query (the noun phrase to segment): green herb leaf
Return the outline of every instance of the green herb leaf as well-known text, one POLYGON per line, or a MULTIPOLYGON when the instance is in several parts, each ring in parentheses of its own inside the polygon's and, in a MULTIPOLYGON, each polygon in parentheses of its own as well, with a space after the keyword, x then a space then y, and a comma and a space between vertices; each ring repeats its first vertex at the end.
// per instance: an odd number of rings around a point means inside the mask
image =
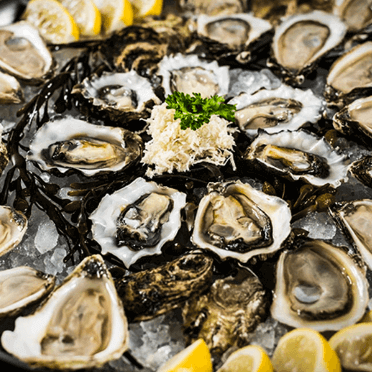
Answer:
POLYGON ((188 94, 176 91, 171 95, 168 96, 165 101, 168 104, 166 109, 175 109, 175 113, 174 118, 176 119, 181 118, 181 129, 185 130, 185 129, 190 128, 193 130, 200 128, 203 124, 208 123, 212 115, 218 115, 230 121, 234 121, 235 117, 236 105, 226 104, 224 102, 224 98, 220 96, 216 95, 210 98, 202 98, 200 93, 192 93, 193 97, 188 94))

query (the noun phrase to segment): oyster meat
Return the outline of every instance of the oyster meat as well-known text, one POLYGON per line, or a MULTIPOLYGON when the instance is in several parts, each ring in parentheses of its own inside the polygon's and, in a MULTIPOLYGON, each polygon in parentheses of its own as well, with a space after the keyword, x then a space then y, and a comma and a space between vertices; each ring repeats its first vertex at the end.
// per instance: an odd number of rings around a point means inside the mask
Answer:
POLYGON ((11 269, 0 271, 0 317, 10 316, 14 316, 30 305, 39 301, 49 293, 51 292, 54 287, 56 278, 52 275, 46 274, 27 266, 20 266, 11 269))
POLYGON ((322 101, 313 94, 311 90, 306 91, 288 86, 283 84, 279 88, 271 90, 260 90, 254 94, 242 93, 229 101, 228 104, 237 104, 236 109, 235 118, 239 128, 249 136, 256 135, 260 128, 269 133, 274 133, 283 130, 294 130, 298 129, 307 122, 315 123, 321 118, 321 111, 324 105, 322 101))
POLYGON ((281 255, 277 264, 276 275, 276 283, 273 302, 271 306, 271 314, 273 318, 292 327, 308 327, 321 332, 331 330, 339 330, 360 320, 364 314, 368 304, 368 284, 365 269, 342 249, 319 240, 305 240, 295 244, 297 249, 284 251, 281 255))
POLYGON ((266 315, 268 302, 267 294, 260 281, 248 268, 238 268, 236 272, 226 278, 218 279, 213 283, 209 292, 200 296, 191 297, 183 309, 184 326, 187 345, 193 342, 198 338, 203 338, 212 354, 221 356, 230 346, 243 347, 249 343, 249 333, 253 331, 266 315))
POLYGON ((138 75, 136 71, 133 70, 127 73, 104 73, 100 76, 94 75, 92 77, 84 79, 82 83, 75 85, 72 91, 73 94, 81 94, 83 98, 90 103, 90 108, 92 108, 102 115, 107 114, 113 120, 123 119, 128 120, 136 120, 142 118, 146 118, 150 115, 152 106, 156 104, 160 104, 160 100, 155 94, 150 82, 145 78, 138 75))
POLYGON ((308 73, 315 67, 315 63, 325 54, 338 45, 343 39, 346 33, 347 29, 346 25, 337 16, 321 11, 316 10, 308 13, 298 14, 285 18, 282 22, 276 29, 272 45, 273 55, 276 62, 281 66, 283 74, 293 78, 300 83, 303 81, 303 75, 308 73))
POLYGON ((280 198, 268 195, 240 181, 221 183, 212 183, 208 185, 208 193, 200 202, 195 219, 192 241, 198 247, 212 251, 222 258, 232 257, 242 262, 246 262, 253 257, 260 255, 264 256, 276 252, 290 233, 290 226, 291 214, 288 204, 280 198))
POLYGON ((220 15, 223 14, 233 14, 240 13, 248 11, 248 2, 245 0, 178 0, 181 9, 194 15, 197 14, 220 15))
POLYGON ((180 306, 190 297, 199 295, 211 285, 213 273, 213 259, 202 253, 189 253, 161 266, 155 268, 126 275, 119 279, 115 280, 116 288, 119 296, 123 302, 128 320, 135 322, 151 319, 180 306))
POLYGON ((2 27, 0 27, 0 68, 12 75, 28 81, 38 81, 43 79, 50 72, 54 65, 54 60, 45 43, 41 37, 37 29, 27 22, 23 21, 2 27))
POLYGON ((174 189, 157 185, 155 182, 147 182, 142 178, 138 178, 132 183, 110 195, 104 197, 95 211, 91 214, 93 238, 100 244, 103 254, 111 253, 123 261, 125 266, 129 267, 143 256, 161 254, 161 249, 165 243, 174 239, 181 225, 181 209, 186 205, 186 195, 174 189))
POLYGON ((0 72, 0 104, 18 104, 23 102, 23 91, 17 79, 14 77, 8 74, 0 72))
POLYGON ((30 149, 27 155, 27 159, 35 162, 44 170, 57 169, 60 173, 65 173, 69 170, 77 170, 87 176, 92 176, 100 173, 116 171, 122 170, 129 165, 142 154, 142 139, 137 135, 123 128, 94 125, 82 120, 70 118, 66 118, 45 123, 36 133, 30 145, 30 149))
POLYGON ((344 232, 351 240, 354 246, 363 258, 367 265, 372 269, 372 199, 363 199, 361 200, 356 200, 345 202, 338 202, 330 209, 330 213, 344 232))
POLYGON ((368 41, 356 46, 340 57, 332 64, 327 77, 327 86, 325 92, 325 96, 328 101, 335 101, 339 98, 350 96, 360 93, 372 87, 372 78, 370 71, 372 68, 372 42, 368 41))
POLYGON ((372 22, 372 17, 371 0, 339 0, 334 3, 333 13, 337 15, 344 20, 348 27, 348 31, 355 32, 360 31, 372 22))
POLYGON ((333 125, 335 129, 346 135, 354 135, 358 137, 367 143, 371 144, 372 136, 372 96, 369 97, 357 99, 336 113, 333 117, 333 125))
POLYGON ((161 60, 157 74, 162 77, 162 84, 166 97, 175 91, 179 91, 187 94, 200 93, 203 98, 210 97, 216 95, 224 95, 228 93, 229 83, 229 68, 226 66, 219 66, 216 61, 210 62, 203 61, 196 55, 187 55, 177 54, 174 56, 166 56, 161 60))
POLYGON ((326 140, 315 135, 305 130, 301 129, 296 131, 283 131, 271 134, 261 130, 258 135, 250 145, 244 155, 244 158, 251 162, 271 171, 272 172, 292 180, 297 180, 301 179, 315 186, 321 186, 327 183, 334 187, 338 187, 343 181, 347 180, 348 165, 345 155, 340 154, 332 148, 326 140))
POLYGON ((4 331, 1 338, 2 346, 11 354, 34 367, 45 367, 59 369, 75 369, 99 367, 108 361, 120 358, 128 346, 128 327, 122 304, 117 295, 111 275, 107 269, 101 256, 95 255, 84 259, 64 281, 32 315, 16 318, 14 331, 4 331))
POLYGON ((372 156, 366 156, 354 162, 350 165, 349 169, 353 176, 360 181, 360 182, 369 187, 372 187, 372 156))
POLYGON ((28 220, 26 216, 22 213, 9 206, 0 206, 0 256, 3 255, 18 245, 22 241, 23 237, 26 232, 28 224, 28 220))

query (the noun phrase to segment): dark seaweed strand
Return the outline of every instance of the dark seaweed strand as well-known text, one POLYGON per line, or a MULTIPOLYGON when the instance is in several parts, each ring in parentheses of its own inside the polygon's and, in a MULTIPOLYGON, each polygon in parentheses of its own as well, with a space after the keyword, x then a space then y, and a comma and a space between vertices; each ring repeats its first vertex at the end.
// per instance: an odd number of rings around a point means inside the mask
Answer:
POLYGON ((73 98, 70 92, 72 86, 91 74, 90 61, 95 49, 83 51, 79 56, 73 58, 62 68, 60 73, 50 79, 44 84, 39 93, 20 109, 17 114, 21 118, 14 128, 9 133, 7 144, 8 154, 14 165, 7 173, 0 195, 1 204, 6 204, 11 192, 15 192, 14 208, 24 212, 29 218, 33 204, 44 211, 55 224, 58 231, 67 241, 70 251, 65 259, 72 259, 73 253, 78 250, 82 258, 91 254, 89 247, 85 239, 87 229, 82 229, 79 225, 83 219, 76 218, 77 224, 73 224, 65 217, 63 213, 73 213, 80 208, 80 204, 74 206, 73 202, 58 198, 55 194, 59 189, 59 185, 47 184, 35 174, 27 170, 25 156, 24 158, 25 146, 20 143, 27 127, 29 131, 35 121, 37 129, 49 120, 48 105, 49 99, 56 93, 61 92, 56 101, 56 111, 60 113, 72 107, 73 98))

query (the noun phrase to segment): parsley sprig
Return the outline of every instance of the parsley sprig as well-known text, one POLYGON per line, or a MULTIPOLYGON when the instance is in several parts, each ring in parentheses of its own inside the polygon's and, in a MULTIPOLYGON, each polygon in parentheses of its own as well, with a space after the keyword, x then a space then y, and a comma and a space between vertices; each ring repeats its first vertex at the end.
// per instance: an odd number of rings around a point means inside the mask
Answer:
POLYGON ((180 127, 184 130, 188 128, 195 130, 201 127, 204 123, 208 123, 212 115, 218 115, 230 121, 234 121, 235 117, 236 105, 226 104, 224 103, 224 98, 220 96, 216 95, 210 98, 202 98, 200 93, 192 93, 193 97, 188 94, 176 91, 171 95, 168 96, 165 101, 168 104, 167 109, 175 109, 175 113, 174 118, 176 119, 180 118, 181 120, 180 127))

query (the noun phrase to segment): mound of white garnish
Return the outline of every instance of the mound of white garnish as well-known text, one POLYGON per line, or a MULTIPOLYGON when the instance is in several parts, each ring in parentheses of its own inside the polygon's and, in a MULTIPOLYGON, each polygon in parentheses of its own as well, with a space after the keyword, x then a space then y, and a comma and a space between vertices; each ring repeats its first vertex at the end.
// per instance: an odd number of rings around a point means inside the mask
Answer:
POLYGON ((206 162, 221 166, 230 161, 234 169, 236 168, 233 157, 233 148, 235 142, 232 134, 239 129, 228 126, 232 123, 213 114, 210 121, 196 130, 189 129, 182 130, 180 126, 180 119, 174 119, 175 110, 166 108, 168 104, 164 103, 161 105, 154 106, 151 117, 147 121, 149 125, 147 130, 148 134, 152 136, 152 140, 146 143, 143 157, 141 162, 150 165, 145 175, 151 178, 154 176, 175 171, 184 172, 189 170, 191 166, 202 162, 206 162))

